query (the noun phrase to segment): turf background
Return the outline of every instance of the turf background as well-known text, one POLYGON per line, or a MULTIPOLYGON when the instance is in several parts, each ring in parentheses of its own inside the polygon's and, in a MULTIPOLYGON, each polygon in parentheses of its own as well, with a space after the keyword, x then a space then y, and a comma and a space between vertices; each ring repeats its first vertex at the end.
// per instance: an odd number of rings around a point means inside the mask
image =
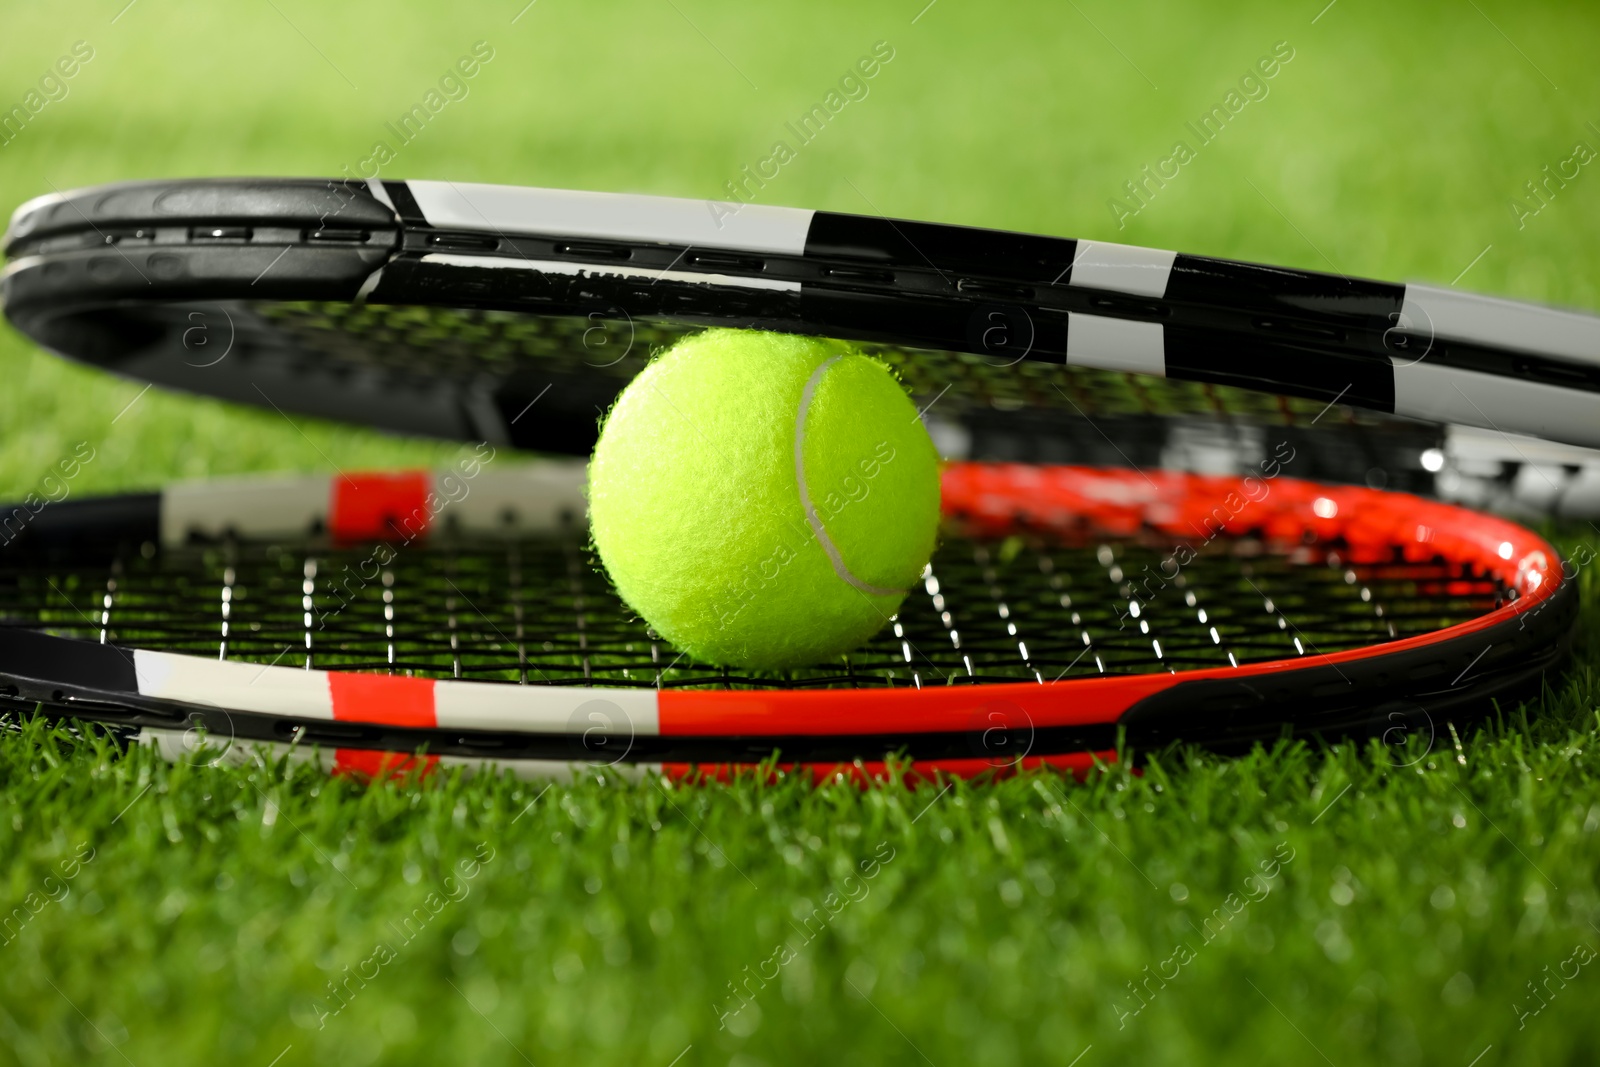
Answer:
MULTIPOLYGON (((590 782, 539 789, 488 780, 367 789, 307 776, 163 766, 34 729, 0 738, 0 906, 56 886, 60 895, 0 945, 0 1062, 195 1063, 783 1063, 1389 1063, 1472 1064, 1589 1062, 1600 1039, 1591 969, 1550 980, 1579 944, 1600 947, 1600 784, 1584 758, 1597 737, 1593 576, 1584 571, 1584 627, 1573 669, 1541 700, 1480 732, 1329 750, 1292 746, 1232 761, 1175 751, 1139 780, 1114 771, 1079 788, 1036 778, 946 792, 750 786, 680 790, 590 782), (722 1030, 717 1007, 832 890, 882 844, 895 858, 722 1030), (364 961, 481 841, 495 857, 320 1028, 312 1000, 364 961), (1202 924, 1283 841, 1295 856, 1213 942, 1202 924), (1185 939, 1196 952, 1136 1016, 1129 983, 1147 980, 1185 939), (69 883, 44 880, 83 844, 96 851, 69 883)), ((93 58, 0 154, 0 211, 45 191, 125 178, 217 174, 331 175, 356 162, 475 40, 496 49, 464 100, 448 104, 383 174, 714 197, 880 39, 896 57, 762 193, 761 201, 1093 237, 1600 308, 1600 179, 1587 167, 1520 229, 1509 201, 1581 140, 1600 148, 1600 9, 1575 3, 1325 1, 1215 5, 824 3, 761 6, 693 0, 578 6, 565 0, 331 5, 285 0, 209 6, 106 2, 0 6, 0 105, 9 108, 78 39, 95 47, 93 58), (1121 231, 1105 203, 1280 40, 1296 57, 1121 231)), ((150 487, 175 477, 438 462, 454 449, 166 394, 61 364, 0 328, 0 495, 21 496, 81 440, 97 450, 72 492, 150 487)), ((1568 547, 1598 536, 1581 524, 1551 531, 1568 547)))

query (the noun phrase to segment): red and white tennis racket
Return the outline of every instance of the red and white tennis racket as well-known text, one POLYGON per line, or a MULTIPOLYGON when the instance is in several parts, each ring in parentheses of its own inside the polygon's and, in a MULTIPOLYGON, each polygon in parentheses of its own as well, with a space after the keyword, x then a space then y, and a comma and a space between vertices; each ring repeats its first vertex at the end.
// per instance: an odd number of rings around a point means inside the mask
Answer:
POLYGON ((1295 480, 1282 473, 1291 451, 1244 478, 1085 467, 957 463, 944 471, 944 542, 898 616, 871 643, 837 661, 775 674, 740 674, 690 661, 655 637, 615 596, 588 553, 581 463, 512 464, 483 447, 451 470, 201 483, 144 495, 62 501, 9 526, 0 562, 0 690, 13 707, 105 723, 177 760, 242 759, 264 750, 364 773, 492 764, 528 776, 567 774, 576 763, 610 765, 620 774, 721 772, 771 759, 815 775, 878 776, 892 755, 912 760, 913 772, 962 774, 1040 765, 1072 770, 1115 757, 1120 738, 1141 751, 1182 738, 1226 749, 1280 736, 1432 729, 1535 686, 1565 652, 1578 598, 1552 546, 1516 523, 1400 493, 1295 480))

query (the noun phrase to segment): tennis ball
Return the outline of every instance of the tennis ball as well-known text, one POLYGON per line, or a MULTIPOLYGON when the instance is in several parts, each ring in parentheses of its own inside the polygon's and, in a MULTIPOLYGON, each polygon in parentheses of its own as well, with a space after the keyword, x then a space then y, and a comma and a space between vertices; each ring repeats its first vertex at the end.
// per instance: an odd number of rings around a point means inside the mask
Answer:
POLYGON ((605 420, 588 474, 592 543, 620 595, 656 632, 698 660, 728 666, 776 670, 834 658, 867 640, 893 616, 934 549, 939 515, 938 456, 913 404, 887 366, 842 342, 766 332, 715 328, 683 339, 655 360, 625 388, 605 420))

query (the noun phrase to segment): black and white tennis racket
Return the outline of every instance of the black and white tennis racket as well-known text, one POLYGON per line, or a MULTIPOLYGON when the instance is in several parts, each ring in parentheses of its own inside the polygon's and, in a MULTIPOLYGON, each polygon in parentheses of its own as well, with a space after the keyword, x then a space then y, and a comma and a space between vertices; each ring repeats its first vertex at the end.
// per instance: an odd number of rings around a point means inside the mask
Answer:
MULTIPOLYGON (((1429 286, 1388 284, 1112 244, 748 204, 428 181, 218 180, 135 182, 45 196, 18 209, 6 234, 5 308, 13 324, 52 350, 159 384, 398 430, 583 455, 595 440, 594 414, 636 370, 618 357, 642 357, 678 323, 712 323, 806 332, 1013 363, 1010 390, 1023 405, 1071 409, 1048 395, 1062 365, 1247 389, 1584 446, 1600 445, 1600 318, 1429 286)), ((919 394, 942 376, 933 365, 907 379, 919 394)), ((955 405, 989 405, 982 392, 952 398, 955 405)))
POLYGON ((538 766, 569 757, 672 765, 742 763, 772 754, 821 769, 898 751, 934 766, 969 770, 1027 757, 1080 766, 1087 752, 1109 753, 1119 728, 1145 746, 1173 737, 1241 744, 1287 730, 1384 729, 1396 714, 1458 714, 1526 685, 1557 659, 1575 595, 1543 541, 1510 524, 1382 490, 1452 496, 1532 511, 1582 513, 1600 504, 1600 334, 1595 318, 1427 287, 1399 286, 1102 244, 752 205, 432 182, 246 180, 142 182, 56 195, 24 205, 6 235, 5 310, 13 323, 50 349, 146 381, 383 428, 575 455, 587 454, 599 415, 656 348, 705 323, 856 338, 892 364, 918 400, 945 455, 1017 465, 959 465, 946 477, 946 510, 955 525, 929 576, 927 603, 905 611, 875 644, 837 664, 763 678, 687 665, 627 617, 583 554, 581 499, 573 485, 550 498, 573 517, 557 532, 535 487, 513 489, 509 527, 475 519, 470 497, 424 540, 383 524, 348 527, 338 505, 340 479, 296 511, 297 523, 254 525, 263 489, 173 489, 166 497, 65 503, 41 514, 13 553, 17 594, 5 617, 25 643, 94 640, 107 684, 76 685, 71 666, 95 655, 70 643, 49 660, 32 644, 5 661, 19 699, 125 721, 147 738, 188 729, 193 715, 215 736, 538 766), (382 624, 350 608, 340 641, 315 624, 329 554, 408 545, 380 603, 382 624), (269 628, 270 641, 244 645, 227 612, 290 574, 275 594, 304 630, 269 628), (581 597, 527 638, 516 596, 581 597), (294 677, 311 695, 304 706, 252 703, 294 677), (133 573, 149 575, 152 613, 128 615, 133 573), (1147 595, 1182 545, 1204 562, 1178 564, 1161 596, 1147 595), (209 666, 139 671, 177 653, 201 657, 209 666), (171 518, 197 499, 222 525, 171 518))

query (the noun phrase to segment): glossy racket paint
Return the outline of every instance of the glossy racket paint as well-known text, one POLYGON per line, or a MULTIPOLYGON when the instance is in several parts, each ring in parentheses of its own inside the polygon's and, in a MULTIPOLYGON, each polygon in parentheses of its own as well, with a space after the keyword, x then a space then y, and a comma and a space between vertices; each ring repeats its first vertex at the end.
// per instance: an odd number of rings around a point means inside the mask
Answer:
POLYGON ((482 445, 453 470, 196 484, 145 495, 65 502, 41 511, 0 555, 0 682, 11 705, 112 724, 176 759, 243 759, 261 747, 359 772, 485 763, 531 776, 568 773, 575 763, 611 765, 619 774, 718 772, 772 758, 815 774, 879 775, 889 754, 911 758, 918 773, 970 774, 1039 764, 1074 771, 1114 756, 1120 734, 1141 750, 1183 737, 1228 750, 1275 736, 1413 729, 1472 716, 1537 684, 1564 654, 1577 602, 1552 546, 1518 524, 1404 494, 1303 482, 1271 469, 1251 479, 1065 466, 954 464, 944 472, 945 542, 900 614, 868 645, 839 661, 777 674, 738 674, 686 661, 625 611, 586 551, 581 464, 510 465, 482 445))
POLYGON ((982 356, 992 372, 1038 364, 1027 406, 1068 413, 1079 397, 1055 398, 1064 369, 1205 386, 1194 413, 1218 410, 1214 390, 1243 388, 1371 413, 1600 447, 1600 317, 1419 284, 1394 284, 1115 244, 787 208, 631 195, 413 180, 206 179, 124 183, 40 197, 17 209, 6 235, 5 310, 12 323, 49 349, 139 378, 226 398, 406 431, 585 455, 594 442, 593 416, 636 370, 615 362, 636 344, 708 323, 786 330, 891 345, 927 362, 929 392, 974 374, 950 353, 982 356))

